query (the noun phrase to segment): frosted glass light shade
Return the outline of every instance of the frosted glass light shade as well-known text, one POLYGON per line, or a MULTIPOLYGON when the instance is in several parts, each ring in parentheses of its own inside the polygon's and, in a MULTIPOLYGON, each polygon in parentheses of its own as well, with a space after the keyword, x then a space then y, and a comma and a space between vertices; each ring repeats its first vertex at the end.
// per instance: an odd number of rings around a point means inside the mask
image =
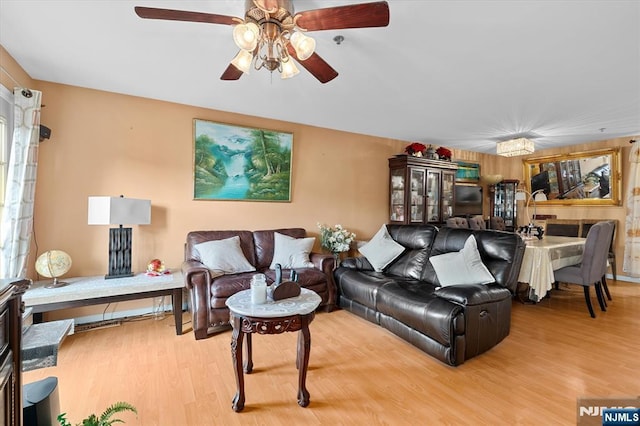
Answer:
POLYGON ((315 51, 316 43, 314 39, 310 37, 306 36, 302 33, 297 31, 290 36, 290 41, 294 48, 296 52, 297 56, 300 61, 303 61, 309 58, 315 51))
POLYGON ((92 196, 88 198, 88 225, 146 225, 150 224, 151 208, 151 204, 150 200, 128 198, 120 197, 98 196, 92 196))
POLYGON ((518 138, 500 142, 497 143, 496 151, 498 156, 499 155, 508 157, 525 155, 533 153, 535 151, 534 142, 531 140, 524 138, 518 138))
POLYGON ((234 41, 239 48, 248 51, 252 51, 256 48, 258 41, 260 30, 258 26, 254 23, 250 22, 249 23, 236 25, 233 31, 233 37, 234 41))
POLYGON ((527 199, 527 193, 523 191, 520 190, 516 192, 515 196, 515 200, 518 201, 526 201, 527 199))
POLYGON ((283 79, 287 79, 293 77, 299 73, 299 71, 292 59, 290 59, 286 62, 282 62, 282 67, 281 78, 283 79))
POLYGON ((253 59, 253 55, 249 52, 245 50, 241 50, 234 58, 231 62, 231 64, 244 73, 248 75, 251 68, 251 63, 253 59))

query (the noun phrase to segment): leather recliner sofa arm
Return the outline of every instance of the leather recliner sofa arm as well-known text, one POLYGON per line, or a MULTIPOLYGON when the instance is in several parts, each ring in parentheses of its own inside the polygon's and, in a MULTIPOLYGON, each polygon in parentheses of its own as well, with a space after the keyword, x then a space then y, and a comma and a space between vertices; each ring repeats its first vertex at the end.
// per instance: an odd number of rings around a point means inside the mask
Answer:
POLYGON ((328 302, 326 309, 329 313, 332 311, 337 303, 337 287, 334 279, 333 272, 335 268, 335 258, 331 254, 311 252, 309 257, 310 261, 314 264, 314 268, 322 271, 325 275, 327 280, 328 302))
POLYGON ((183 261, 182 270, 186 287, 190 290, 191 300, 192 325, 196 339, 201 339, 207 337, 208 321, 207 314, 209 310, 208 300, 210 300, 210 294, 211 272, 202 263, 194 260, 183 261))
POLYGON ((211 275, 209 269, 200 262, 193 260, 189 260, 182 263, 182 271, 185 282, 187 289, 192 289, 199 286, 207 286, 211 281, 211 275))
POLYGON ((471 306, 501 301, 511 297, 509 290, 497 284, 469 284, 467 285, 457 285, 437 288, 434 293, 437 296, 462 306, 471 306))
POLYGON ((373 271, 374 269, 373 267, 366 258, 367 257, 361 256, 363 257, 352 257, 344 259, 339 266, 347 268, 358 270, 373 271))
POLYGON ((335 262, 333 255, 324 253, 318 253, 312 252, 309 256, 310 261, 314 264, 314 268, 324 272, 329 275, 331 275, 334 268, 335 262))

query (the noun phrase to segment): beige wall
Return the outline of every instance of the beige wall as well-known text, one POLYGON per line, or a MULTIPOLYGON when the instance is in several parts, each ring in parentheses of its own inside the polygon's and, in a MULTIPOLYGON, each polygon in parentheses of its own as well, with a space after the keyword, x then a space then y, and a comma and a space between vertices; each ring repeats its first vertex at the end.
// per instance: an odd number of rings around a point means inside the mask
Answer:
POLYGON ((400 151, 402 142, 187 106, 38 81, 46 107, 42 113, 42 123, 53 129, 51 138, 40 145, 35 221, 35 228, 39 252, 55 248, 67 251, 75 261, 70 275, 103 274, 107 268, 108 227, 87 225, 87 196, 108 195, 152 199, 152 223, 148 226, 135 226, 133 233, 133 269, 140 272, 154 256, 163 259, 168 266, 178 267, 182 261, 185 236, 191 230, 214 229, 263 229, 299 226, 316 235, 318 221, 331 224, 340 223, 362 237, 370 237, 386 219, 387 191, 387 158, 400 151), (192 143, 194 118, 292 132, 294 136, 291 203, 212 201, 193 201, 192 143))

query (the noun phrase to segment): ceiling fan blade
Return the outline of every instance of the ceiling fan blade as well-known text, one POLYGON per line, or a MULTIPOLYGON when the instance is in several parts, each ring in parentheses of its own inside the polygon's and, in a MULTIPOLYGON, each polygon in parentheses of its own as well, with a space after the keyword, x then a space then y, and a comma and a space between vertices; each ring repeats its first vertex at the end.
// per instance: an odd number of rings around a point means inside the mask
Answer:
POLYGON ((307 59, 303 61, 299 60, 295 51, 295 50, 291 44, 287 44, 287 49, 290 55, 302 66, 323 84, 332 80, 338 76, 338 72, 333 69, 328 63, 321 58, 318 54, 314 53, 307 59))
POLYGON ((241 71, 232 64, 229 64, 227 68, 223 73, 220 78, 222 80, 238 80, 243 74, 243 72, 241 71))
POLYGON ((300 28, 310 31, 373 27, 383 27, 389 25, 389 7, 386 1, 351 5, 320 9, 305 11, 299 14, 296 23, 300 28))
POLYGON ((237 18, 229 16, 198 12, 187 11, 144 7, 137 6, 134 8, 136 13, 140 18, 181 21, 196 22, 229 25, 234 25, 238 23, 237 18))

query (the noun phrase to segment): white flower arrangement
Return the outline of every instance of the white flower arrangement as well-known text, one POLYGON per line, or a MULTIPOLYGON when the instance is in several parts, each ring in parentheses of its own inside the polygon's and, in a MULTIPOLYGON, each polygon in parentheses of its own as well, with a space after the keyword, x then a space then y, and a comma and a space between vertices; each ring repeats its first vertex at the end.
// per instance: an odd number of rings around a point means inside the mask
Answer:
POLYGON ((348 251, 352 242, 356 236, 355 234, 345 229, 339 224, 337 224, 333 227, 318 223, 317 225, 320 230, 320 234, 321 246, 334 254, 348 251))

